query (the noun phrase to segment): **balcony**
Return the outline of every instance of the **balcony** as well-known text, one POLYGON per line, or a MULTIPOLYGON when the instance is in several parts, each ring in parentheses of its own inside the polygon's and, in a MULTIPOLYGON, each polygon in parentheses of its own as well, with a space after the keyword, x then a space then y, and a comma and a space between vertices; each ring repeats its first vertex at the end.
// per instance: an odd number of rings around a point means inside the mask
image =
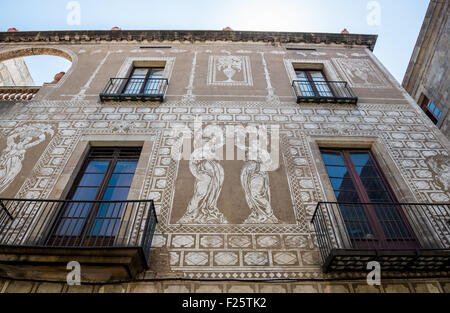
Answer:
POLYGON ((108 101, 164 101, 165 96, 168 85, 168 78, 133 78, 110 78, 110 80, 100 96, 101 102, 108 101))
POLYGON ((38 86, 32 86, 28 87, 24 86, 0 86, 0 101, 29 101, 33 99, 40 89, 40 87, 38 86))
POLYGON ((0 277, 19 279, 65 281, 68 273, 66 266, 69 261, 78 261, 81 265, 82 282, 109 282, 133 279, 137 273, 147 270, 151 244, 157 221, 153 201, 149 200, 123 201, 81 201, 14 199, 0 199, 0 277))
POLYGON ((402 272, 406 271, 419 272, 439 272, 450 271, 450 204, 379 204, 319 202, 312 219, 322 259, 323 272, 366 272, 367 263, 371 261, 378 261, 381 266, 381 271, 389 272, 402 272), (365 206, 371 206, 373 211, 383 218, 382 228, 383 236, 372 235, 377 232, 371 230, 372 226, 361 218, 361 212, 365 206), (398 216, 402 216, 403 221, 398 222, 398 216), (399 212, 397 216, 394 211, 399 212))
POLYGON ((357 103, 358 99, 354 94, 347 82, 337 81, 315 81, 312 83, 306 80, 293 80, 292 86, 295 92, 297 99, 297 103, 332 103, 355 104, 357 103))

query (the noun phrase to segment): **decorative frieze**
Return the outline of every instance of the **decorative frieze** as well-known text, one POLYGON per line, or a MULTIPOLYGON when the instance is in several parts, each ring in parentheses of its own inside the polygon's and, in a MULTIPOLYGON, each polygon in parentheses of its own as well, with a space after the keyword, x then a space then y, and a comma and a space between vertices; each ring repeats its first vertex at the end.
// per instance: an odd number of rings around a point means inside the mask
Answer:
POLYGON ((183 42, 247 42, 255 42, 279 44, 294 44, 298 43, 313 44, 317 44, 355 46, 363 46, 373 50, 377 39, 377 35, 341 34, 317 33, 281 32, 220 31, 158 31, 146 30, 138 31, 116 30, 114 31, 54 31, 32 32, 0 32, 0 42, 6 43, 27 42, 34 42, 47 43, 51 42, 66 43, 86 43, 117 42, 168 42, 172 41, 183 42))

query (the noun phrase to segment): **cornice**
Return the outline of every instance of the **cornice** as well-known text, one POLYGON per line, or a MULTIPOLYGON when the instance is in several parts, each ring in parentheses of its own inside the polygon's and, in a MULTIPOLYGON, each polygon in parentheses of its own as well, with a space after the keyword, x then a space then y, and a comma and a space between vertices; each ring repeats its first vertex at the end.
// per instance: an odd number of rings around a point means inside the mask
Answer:
POLYGON ((74 44, 85 43, 118 42, 169 42, 173 41, 182 42, 212 42, 216 41, 249 42, 280 44, 333 44, 351 46, 361 46, 366 47, 373 51, 378 35, 348 34, 318 33, 294 32, 265 32, 243 31, 211 31, 189 30, 114 30, 107 31, 103 30, 98 31, 94 30, 71 31, 43 31, 21 32, 0 32, 0 43, 70 43, 74 44))

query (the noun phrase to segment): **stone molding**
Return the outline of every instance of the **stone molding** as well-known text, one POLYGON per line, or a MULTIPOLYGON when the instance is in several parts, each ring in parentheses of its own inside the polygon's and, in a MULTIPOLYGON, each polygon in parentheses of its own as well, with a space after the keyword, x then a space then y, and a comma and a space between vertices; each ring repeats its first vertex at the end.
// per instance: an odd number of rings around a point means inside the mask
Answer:
POLYGON ((349 46, 364 46, 373 51, 378 35, 348 34, 316 33, 290 32, 265 32, 243 31, 214 31, 170 30, 131 30, 109 31, 91 31, 53 31, 31 32, 0 32, 0 42, 7 43, 27 42, 32 43, 52 42, 71 43, 96 43, 104 41, 108 42, 112 41, 137 42, 169 42, 173 41, 182 42, 196 42, 221 41, 242 42, 246 43, 251 42, 257 42, 277 44, 333 44, 349 46))

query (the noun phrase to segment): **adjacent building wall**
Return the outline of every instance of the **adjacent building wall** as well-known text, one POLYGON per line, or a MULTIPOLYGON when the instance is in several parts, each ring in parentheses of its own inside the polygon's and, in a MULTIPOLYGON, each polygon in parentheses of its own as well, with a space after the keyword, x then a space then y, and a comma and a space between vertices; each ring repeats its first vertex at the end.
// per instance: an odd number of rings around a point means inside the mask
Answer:
POLYGON ((449 39, 450 31, 450 25, 449 14, 450 10, 449 1, 443 0, 431 0, 415 47, 406 73, 402 84, 419 105, 425 95, 430 100, 443 112, 441 120, 436 124, 449 139, 450 135, 450 120, 449 116, 450 102, 449 94, 450 90, 450 71, 449 67, 450 61, 450 43, 449 39))
POLYGON ((35 86, 34 82, 30 74, 27 66, 23 58, 15 58, 1 62, 0 63, 0 86, 6 86, 10 87, 15 86, 35 86))

